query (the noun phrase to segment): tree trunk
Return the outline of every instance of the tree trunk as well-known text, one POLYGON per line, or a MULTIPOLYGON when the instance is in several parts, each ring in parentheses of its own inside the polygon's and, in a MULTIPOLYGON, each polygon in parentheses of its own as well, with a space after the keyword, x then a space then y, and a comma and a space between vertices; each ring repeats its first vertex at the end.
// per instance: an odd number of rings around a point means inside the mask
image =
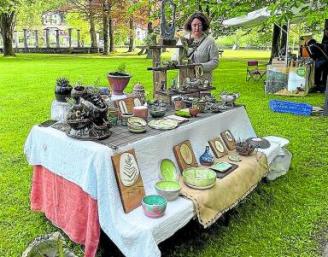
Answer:
POLYGON ((275 24, 274 25, 273 29, 272 46, 271 51, 271 55, 269 63, 271 64, 273 59, 279 55, 279 51, 280 33, 280 27, 275 24))
POLYGON ((98 47, 97 42, 97 37, 96 33, 95 24, 94 14, 92 13, 90 13, 89 20, 90 30, 89 30, 91 41, 91 48, 96 48, 98 47))
POLYGON ((111 19, 111 15, 110 13, 109 22, 109 51, 112 52, 114 51, 114 39, 113 26, 112 17, 111 19))
POLYGON ((132 52, 134 49, 134 26, 133 17, 130 17, 129 20, 129 45, 128 52, 132 52))
POLYGON ((104 10, 103 13, 103 45, 104 43, 103 49, 103 53, 104 55, 108 55, 109 51, 109 25, 108 10, 104 10))
POLYGON ((3 50, 4 56, 15 56, 14 50, 12 45, 13 43, 13 36, 14 20, 15 14, 14 12, 6 14, 7 13, 4 13, 0 14, 0 25, 1 33, 3 41, 3 50))
POLYGON ((287 37, 287 25, 283 25, 282 28, 282 33, 280 47, 280 51, 282 54, 283 55, 287 55, 286 51, 287 37))

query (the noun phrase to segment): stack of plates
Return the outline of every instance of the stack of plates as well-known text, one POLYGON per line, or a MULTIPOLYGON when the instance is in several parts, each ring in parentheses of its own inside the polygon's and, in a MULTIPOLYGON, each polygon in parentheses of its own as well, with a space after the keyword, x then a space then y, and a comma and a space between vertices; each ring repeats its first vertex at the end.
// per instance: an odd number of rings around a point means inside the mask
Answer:
POLYGON ((146 127, 147 123, 144 119, 137 117, 133 117, 129 118, 127 123, 128 127, 128 130, 133 133, 142 133, 146 131, 146 127))

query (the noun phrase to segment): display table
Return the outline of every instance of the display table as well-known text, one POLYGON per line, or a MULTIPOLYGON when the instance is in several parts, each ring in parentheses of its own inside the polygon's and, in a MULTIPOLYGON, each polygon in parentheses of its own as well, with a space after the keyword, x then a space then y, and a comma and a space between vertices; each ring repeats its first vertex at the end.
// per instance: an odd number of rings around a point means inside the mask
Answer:
MULTIPOLYGON (((111 156, 117 152, 121 152, 134 148, 145 189, 146 195, 155 193, 154 185, 159 179, 159 162, 163 159, 170 159, 176 163, 172 147, 186 140, 190 140, 197 159, 203 152, 209 140, 219 136, 220 132, 229 129, 237 140, 244 140, 249 137, 256 136, 244 107, 240 107, 218 114, 212 115, 197 119, 193 122, 185 123, 176 129, 149 136, 120 146, 115 150, 105 145, 96 142, 76 140, 68 137, 62 132, 56 129, 33 126, 25 145, 25 153, 30 165, 41 165, 46 171, 54 174, 76 185, 92 199, 96 202, 98 213, 93 213, 90 217, 95 220, 99 215, 99 223, 101 228, 127 257, 153 257, 161 255, 157 245, 172 235, 192 219, 195 215, 193 205, 190 200, 180 197, 175 201, 169 202, 164 216, 158 219, 152 219, 145 216, 141 206, 126 215, 123 210, 111 160, 111 156)), ((86 245, 85 256, 92 256, 99 238, 78 241, 86 245)), ((273 160, 280 148, 277 144, 273 144, 265 152, 269 163, 273 160)), ((74 240, 74 237, 59 224, 70 237, 74 240)), ((34 191, 32 187, 32 201, 34 191)), ((70 208, 65 208, 68 213, 70 208)), ((97 233, 88 233, 93 234, 97 237, 97 233)), ((75 201, 81 201, 78 197, 75 201)), ((90 204, 92 210, 92 200, 90 204)))

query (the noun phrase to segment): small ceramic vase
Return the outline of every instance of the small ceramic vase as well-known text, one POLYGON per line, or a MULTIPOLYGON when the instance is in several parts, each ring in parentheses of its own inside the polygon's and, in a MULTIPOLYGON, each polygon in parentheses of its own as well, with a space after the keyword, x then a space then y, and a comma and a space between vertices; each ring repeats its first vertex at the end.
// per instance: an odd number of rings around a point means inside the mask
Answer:
POLYGON ((213 156, 210 152, 210 150, 209 146, 206 146, 205 152, 200 156, 199 160, 201 165, 208 166, 212 165, 214 161, 214 157, 213 156))
POLYGON ((123 126, 127 126, 128 119, 132 117, 134 115, 131 113, 124 113, 126 114, 122 114, 121 117, 121 125, 123 126))
POLYGON ((174 106, 176 111, 179 110, 183 109, 184 107, 184 102, 181 100, 177 100, 175 101, 174 102, 174 106))
POLYGON ((199 111, 198 107, 191 107, 189 110, 191 116, 193 117, 197 117, 197 116, 199 112, 199 111))

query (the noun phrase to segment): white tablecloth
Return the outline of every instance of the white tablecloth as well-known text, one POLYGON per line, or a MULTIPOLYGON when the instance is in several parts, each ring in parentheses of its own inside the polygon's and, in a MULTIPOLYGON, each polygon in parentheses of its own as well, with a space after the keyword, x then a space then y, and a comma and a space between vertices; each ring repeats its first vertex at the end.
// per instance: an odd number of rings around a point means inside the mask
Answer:
MULTIPOLYGON (((192 201, 179 197, 177 201, 169 202, 164 216, 158 219, 152 219, 145 216, 141 206, 127 214, 124 213, 111 161, 111 157, 115 151, 101 144, 89 141, 80 141, 68 137, 62 132, 52 128, 45 128, 34 125, 25 143, 25 153, 30 165, 41 165, 79 186, 92 197, 98 201, 99 222, 102 229, 120 249, 125 256, 132 257, 155 257, 161 255, 157 244, 168 238, 192 219, 194 214, 192 201)), ((149 137, 120 148, 119 152, 133 148, 136 153, 137 160, 145 188, 146 194, 155 193, 154 185, 159 179, 159 162, 163 159, 171 159, 176 163, 173 151, 173 146, 185 140, 190 140, 197 158, 202 154, 209 140, 218 136, 224 130, 229 129, 237 140, 256 136, 244 108, 237 108, 230 111, 208 117, 200 120, 157 135, 149 137)), ((268 159, 273 159, 277 145, 273 144, 266 152, 268 159)))

